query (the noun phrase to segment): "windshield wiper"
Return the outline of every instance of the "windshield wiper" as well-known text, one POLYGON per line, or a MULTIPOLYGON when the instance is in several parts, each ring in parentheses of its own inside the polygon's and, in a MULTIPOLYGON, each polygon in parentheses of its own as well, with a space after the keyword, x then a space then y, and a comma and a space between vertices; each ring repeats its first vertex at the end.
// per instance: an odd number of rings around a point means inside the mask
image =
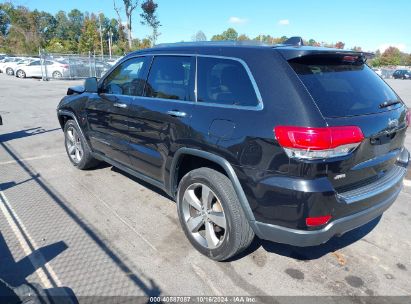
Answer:
POLYGON ((401 100, 387 100, 389 101, 385 101, 385 102, 380 104, 379 107, 380 108, 384 108, 397 104, 402 103, 401 100))

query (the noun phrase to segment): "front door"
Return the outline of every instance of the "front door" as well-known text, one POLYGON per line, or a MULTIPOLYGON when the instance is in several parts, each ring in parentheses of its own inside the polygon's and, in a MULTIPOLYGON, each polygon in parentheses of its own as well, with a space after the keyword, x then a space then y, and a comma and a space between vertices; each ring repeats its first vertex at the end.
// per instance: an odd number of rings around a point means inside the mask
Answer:
POLYGON ((176 149, 191 137, 190 124, 194 95, 195 58, 188 56, 172 56, 160 55, 153 58, 143 97, 135 97, 130 108, 130 120, 129 124, 131 147, 130 155, 134 169, 162 183, 166 178, 162 175, 166 172, 165 167, 167 160, 176 149))
POLYGON ((89 125, 89 134, 90 140, 93 150, 124 165, 130 166, 129 151, 129 137, 128 126, 130 110, 134 96, 138 96, 142 93, 144 82, 140 79, 144 78, 146 57, 137 57, 128 60, 122 63, 105 78, 100 88, 98 94, 92 94, 88 99, 86 107, 87 114, 87 118, 89 125))

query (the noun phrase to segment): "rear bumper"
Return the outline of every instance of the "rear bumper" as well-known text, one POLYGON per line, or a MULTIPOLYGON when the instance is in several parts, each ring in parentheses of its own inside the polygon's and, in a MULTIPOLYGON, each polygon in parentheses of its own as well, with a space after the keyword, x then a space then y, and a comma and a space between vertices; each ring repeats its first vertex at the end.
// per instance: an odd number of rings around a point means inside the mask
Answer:
POLYGON ((301 247, 314 246, 322 244, 326 242, 333 237, 337 236, 361 226, 371 221, 379 216, 392 205, 402 188, 402 178, 401 181, 395 185, 396 189, 388 198, 365 210, 333 221, 323 228, 319 230, 311 231, 293 229, 280 226, 257 222, 255 224, 256 233, 260 238, 280 243, 283 243, 301 247))
MULTIPOLYGON (((374 183, 353 191, 347 192, 340 195, 335 193, 327 197, 335 197, 336 201, 321 199, 316 204, 325 202, 334 205, 334 210, 339 210, 338 214, 345 214, 340 216, 335 217, 332 221, 322 228, 317 230, 309 230, 297 229, 260 221, 256 221, 252 224, 256 234, 262 239, 303 247, 320 245, 326 242, 333 237, 343 234, 367 223, 378 217, 391 206, 399 194, 403 186, 403 179, 407 172, 409 157, 408 151, 404 149, 397 161, 397 164, 386 177, 374 183), (361 206, 361 209, 356 209, 361 206), (351 212, 347 213, 350 209, 351 212)), ((320 186, 314 191, 324 191, 320 186)), ((312 191, 311 187, 307 187, 307 191, 312 191)))

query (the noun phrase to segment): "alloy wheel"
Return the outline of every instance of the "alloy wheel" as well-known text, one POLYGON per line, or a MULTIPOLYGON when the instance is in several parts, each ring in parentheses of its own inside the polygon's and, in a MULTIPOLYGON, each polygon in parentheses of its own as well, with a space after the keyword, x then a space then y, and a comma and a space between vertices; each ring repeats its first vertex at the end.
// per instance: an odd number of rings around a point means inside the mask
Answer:
POLYGON ((25 75, 24 71, 20 70, 17 72, 17 77, 22 78, 26 77, 25 76, 25 75))
POLYGON ((62 76, 62 74, 60 72, 56 71, 55 72, 54 71, 52 75, 53 77, 54 78, 61 78, 62 76))
POLYGON ((84 154, 81 140, 79 135, 76 129, 75 128, 70 126, 67 130, 66 133, 66 145, 68 153, 73 162, 77 164, 82 160, 83 154, 84 154))
POLYGON ((182 211, 185 223, 188 230, 196 241, 202 246, 209 249, 214 249, 220 246, 224 240, 226 233, 227 221, 221 202, 214 192, 207 186, 201 183, 194 183, 187 188, 183 196, 182 207, 182 211))

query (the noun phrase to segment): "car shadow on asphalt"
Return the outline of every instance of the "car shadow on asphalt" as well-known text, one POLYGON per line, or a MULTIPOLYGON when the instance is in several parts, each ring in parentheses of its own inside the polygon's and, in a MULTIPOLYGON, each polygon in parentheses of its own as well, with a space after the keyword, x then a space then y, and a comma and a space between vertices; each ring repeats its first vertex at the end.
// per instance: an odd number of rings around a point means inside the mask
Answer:
POLYGON ((147 296, 157 297, 157 296, 161 295, 161 290, 154 280, 146 276, 147 283, 134 272, 125 262, 119 253, 115 252, 106 242, 93 227, 89 225, 80 217, 76 213, 64 199, 60 197, 60 194, 51 186, 45 181, 40 178, 36 178, 38 174, 27 164, 23 161, 17 152, 6 143, 0 140, 0 145, 20 167, 36 182, 39 187, 43 189, 54 202, 78 225, 82 231, 88 235, 94 242, 117 266, 133 284, 147 296))
MULTIPOLYGON (((1 255, 0 262, 0 298, 3 303, 27 303, 32 301, 37 303, 34 298, 40 303, 49 303, 56 299, 61 300, 65 303, 79 303, 74 293, 70 288, 58 286, 52 278, 45 265, 59 255, 68 248, 65 242, 60 241, 37 249, 32 248, 32 244, 27 241, 32 250, 31 254, 22 258, 18 261, 15 260, 3 236, 3 233, 0 233, 0 251, 1 255), (42 269, 53 287, 44 289, 41 285, 27 281, 27 278, 39 269, 42 269)), ((24 238, 27 238, 20 226, 18 227, 24 238)))
POLYGON ((57 131, 62 129, 58 128, 47 130, 41 127, 34 127, 36 128, 31 128, 17 131, 9 133, 4 134, 0 134, 0 142, 5 142, 13 140, 40 134, 57 131))
POLYGON ((232 259, 233 260, 237 260, 249 255, 261 247, 268 252, 298 260, 305 261, 318 259, 328 254, 348 246, 362 239, 376 227, 382 217, 380 216, 364 225, 348 232, 338 237, 334 237, 327 242, 321 245, 308 247, 300 247, 277 243, 260 239, 257 236, 247 250, 232 259))

